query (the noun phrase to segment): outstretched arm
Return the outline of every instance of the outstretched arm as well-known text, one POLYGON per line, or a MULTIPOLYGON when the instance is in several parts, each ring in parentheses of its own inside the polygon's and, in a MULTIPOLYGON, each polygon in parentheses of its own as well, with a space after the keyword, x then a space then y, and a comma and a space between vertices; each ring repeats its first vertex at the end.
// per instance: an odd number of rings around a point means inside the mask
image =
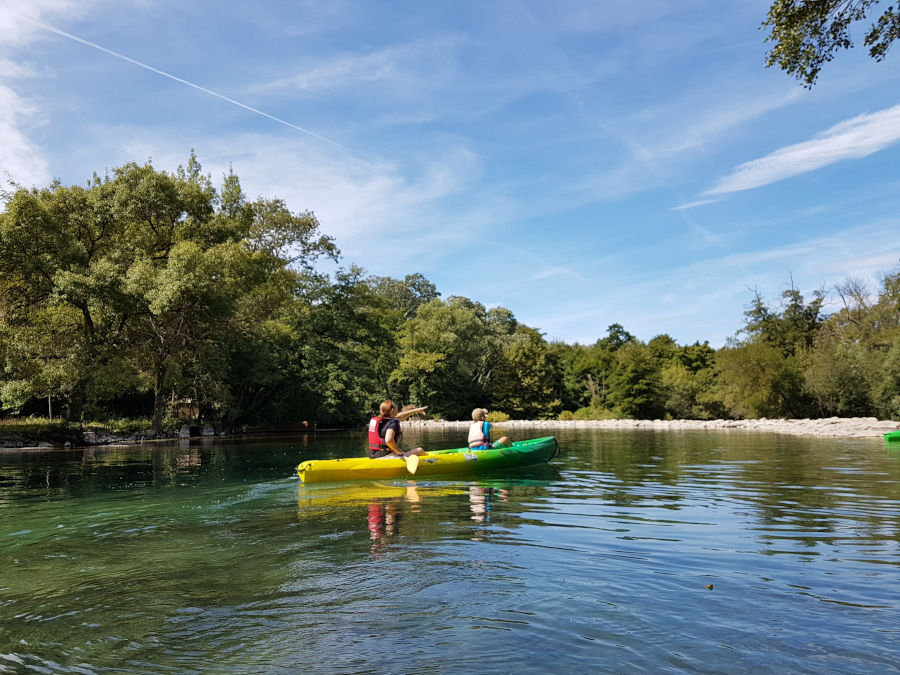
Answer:
POLYGON ((402 421, 415 414, 422 412, 426 410, 428 406, 425 406, 417 408, 402 411, 398 413, 397 418, 402 421))

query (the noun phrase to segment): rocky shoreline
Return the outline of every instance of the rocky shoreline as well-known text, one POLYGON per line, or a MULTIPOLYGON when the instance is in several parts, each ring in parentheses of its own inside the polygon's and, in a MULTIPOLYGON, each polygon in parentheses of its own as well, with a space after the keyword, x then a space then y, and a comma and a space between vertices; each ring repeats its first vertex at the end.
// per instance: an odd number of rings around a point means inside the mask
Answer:
MULTIPOLYGON (((844 418, 832 417, 817 419, 767 419, 729 420, 577 420, 565 421, 551 420, 498 422, 495 426, 505 428, 580 429, 632 430, 637 429, 674 432, 681 431, 728 431, 773 433, 802 436, 860 438, 882 438, 885 433, 900 429, 900 421, 880 420, 874 417, 856 418, 844 418)), ((471 422, 444 422, 407 420, 403 425, 427 428, 466 428, 471 422)))
MULTIPOLYGON (((900 422, 869 417, 861 418, 844 418, 833 417, 817 419, 684 420, 634 420, 626 419, 604 420, 512 420, 496 423, 497 428, 546 430, 548 436, 556 429, 647 430, 664 432, 699 431, 771 433, 812 437, 881 438, 888 432, 900 430, 900 422)), ((19 450, 100 446, 133 445, 157 441, 187 440, 192 436, 185 427, 179 433, 154 436, 148 432, 125 435, 87 431, 79 438, 33 439, 16 434, 0 436, 0 449, 15 449, 19 450)), ((457 421, 411 420, 404 421, 404 426, 408 428, 465 430, 471 422, 457 421)), ((257 433, 214 434, 211 428, 203 428, 202 437, 239 438, 257 433)), ((315 430, 305 428, 299 433, 308 433, 315 430)), ((292 429, 289 436, 298 432, 292 429)))

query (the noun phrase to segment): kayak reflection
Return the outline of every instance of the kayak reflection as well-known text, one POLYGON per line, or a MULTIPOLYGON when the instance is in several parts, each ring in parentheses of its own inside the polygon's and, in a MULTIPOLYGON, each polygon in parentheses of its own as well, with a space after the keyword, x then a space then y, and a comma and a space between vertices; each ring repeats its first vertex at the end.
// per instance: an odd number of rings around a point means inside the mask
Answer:
MULTIPOLYGON (((401 484, 380 483, 328 485, 298 484, 297 516, 304 526, 320 532, 364 532, 372 555, 381 555, 400 538, 430 540, 434 538, 462 536, 480 538, 486 536, 499 515, 497 509, 502 503, 507 510, 510 503, 533 498, 543 493, 550 481, 486 481, 451 483, 439 483, 427 481, 405 481, 401 484), (458 530, 468 522, 471 529, 467 534, 458 530), (365 522, 365 530, 360 527, 365 522)), ((522 517, 514 505, 511 525, 522 517)))

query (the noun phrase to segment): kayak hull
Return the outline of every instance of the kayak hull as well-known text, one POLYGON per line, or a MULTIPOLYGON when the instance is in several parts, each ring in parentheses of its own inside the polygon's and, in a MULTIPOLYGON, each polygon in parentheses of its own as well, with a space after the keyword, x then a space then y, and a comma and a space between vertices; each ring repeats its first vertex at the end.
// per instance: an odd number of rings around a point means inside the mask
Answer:
MULTIPOLYGON (((553 436, 514 442, 510 447, 471 451, 467 448, 433 451, 421 456, 415 476, 424 477, 443 475, 462 476, 534 465, 546 462, 556 454, 559 445, 553 436)), ((327 460, 311 460, 300 463, 297 467, 297 474, 304 483, 335 482, 358 480, 380 480, 410 477, 406 462, 403 458, 389 458, 371 459, 364 457, 327 460)))
POLYGON ((900 429, 895 431, 889 432, 884 434, 884 439, 886 443, 896 444, 900 444, 900 429))

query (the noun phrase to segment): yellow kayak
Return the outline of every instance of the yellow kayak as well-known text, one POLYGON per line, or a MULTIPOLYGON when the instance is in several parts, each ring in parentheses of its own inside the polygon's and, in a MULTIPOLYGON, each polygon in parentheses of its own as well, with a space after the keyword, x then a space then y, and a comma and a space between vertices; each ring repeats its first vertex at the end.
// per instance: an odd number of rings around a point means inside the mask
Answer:
MULTIPOLYGON (((558 451, 558 444, 553 436, 514 442, 510 447, 475 450, 464 448, 428 452, 420 457, 415 473, 416 477, 443 475, 459 476, 533 465, 549 461, 558 451)), ((355 457, 329 460, 311 460, 300 463, 297 467, 298 476, 304 483, 361 480, 380 480, 407 477, 411 475, 405 458, 385 458, 373 459, 355 457)))

